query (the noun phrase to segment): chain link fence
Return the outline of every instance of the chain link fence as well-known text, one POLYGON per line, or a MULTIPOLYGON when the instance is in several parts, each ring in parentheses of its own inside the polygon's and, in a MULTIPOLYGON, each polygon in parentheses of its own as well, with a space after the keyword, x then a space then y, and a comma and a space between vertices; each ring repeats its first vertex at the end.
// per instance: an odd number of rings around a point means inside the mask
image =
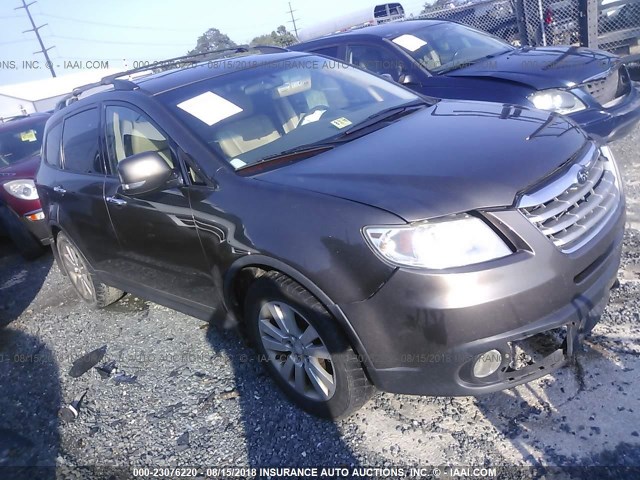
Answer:
POLYGON ((431 11, 423 14, 417 18, 426 19, 439 19, 453 21, 471 26, 480 30, 483 30, 502 38, 515 45, 519 45, 523 42, 519 31, 514 2, 511 0, 491 0, 431 11))
POLYGON ((472 2, 457 6, 452 3, 449 8, 434 10, 423 13, 417 18, 449 20, 469 25, 502 38, 513 45, 545 46, 550 45, 580 45, 603 49, 624 55, 640 53, 640 0, 489 0, 472 2))

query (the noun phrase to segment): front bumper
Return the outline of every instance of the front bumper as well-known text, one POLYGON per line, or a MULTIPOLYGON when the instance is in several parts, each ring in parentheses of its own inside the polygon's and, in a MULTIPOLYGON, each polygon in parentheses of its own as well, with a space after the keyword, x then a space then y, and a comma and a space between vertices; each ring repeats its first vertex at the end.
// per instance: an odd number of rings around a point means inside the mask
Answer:
MULTIPOLYGON (((20 217, 20 221, 35 238, 39 240, 41 244, 45 245, 49 245, 51 242, 50 233, 48 227, 44 218, 37 220, 33 220, 29 219, 27 215, 20 217)), ((41 212, 41 210, 37 212, 31 212, 31 214, 41 212)))
POLYGON ((7 205, 0 204, 0 229, 6 235, 10 235, 10 229, 20 229, 23 227, 43 245, 50 245, 50 233, 45 218, 35 220, 28 218, 35 214, 42 214, 42 210, 38 210, 27 213, 23 215, 19 215, 7 205))
POLYGON ((631 91, 621 102, 609 108, 597 107, 589 109, 569 115, 577 123, 592 137, 604 143, 607 143, 617 139, 621 138, 630 132, 637 124, 640 120, 640 86, 637 82, 632 85, 631 91))
POLYGON ((584 335, 591 331, 605 306, 618 269, 624 228, 624 201, 621 201, 611 219, 588 245, 573 254, 563 254, 517 211, 494 213, 495 217, 523 237, 529 246, 508 257, 488 262, 483 270, 460 269, 454 273, 429 273, 399 269, 377 293, 364 301, 339 306, 357 334, 370 378, 378 388, 389 392, 426 395, 474 395, 496 391, 538 378, 566 363, 584 335), (557 351, 536 365, 514 372, 504 363, 496 373, 482 379, 472 376, 472 366, 479 355, 494 349, 504 354, 511 348, 510 342, 515 342, 558 327, 564 327, 566 338, 561 352, 557 351))

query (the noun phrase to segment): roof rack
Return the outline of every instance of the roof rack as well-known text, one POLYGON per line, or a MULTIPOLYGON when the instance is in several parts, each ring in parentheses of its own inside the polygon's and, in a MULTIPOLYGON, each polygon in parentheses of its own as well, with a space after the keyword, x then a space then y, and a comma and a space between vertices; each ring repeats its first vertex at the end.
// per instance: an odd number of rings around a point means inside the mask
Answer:
POLYGON ((119 79, 121 77, 147 71, 153 70, 158 68, 174 66, 182 62, 186 62, 197 63, 197 58, 218 54, 226 54, 247 53, 252 50, 256 50, 263 54, 283 52, 288 52, 288 49, 274 46, 253 46, 243 45, 236 47, 205 51, 172 58, 156 62, 103 77, 101 80, 74 88, 71 93, 59 101, 56 106, 55 111, 59 110, 78 100, 78 97, 84 92, 102 86, 112 85, 117 90, 133 90, 139 88, 137 84, 131 80, 119 79))
POLYGON ((0 124, 2 124, 17 120, 28 118, 35 115, 41 115, 46 113, 48 112, 32 112, 30 113, 22 114, 6 116, 0 116, 0 124))

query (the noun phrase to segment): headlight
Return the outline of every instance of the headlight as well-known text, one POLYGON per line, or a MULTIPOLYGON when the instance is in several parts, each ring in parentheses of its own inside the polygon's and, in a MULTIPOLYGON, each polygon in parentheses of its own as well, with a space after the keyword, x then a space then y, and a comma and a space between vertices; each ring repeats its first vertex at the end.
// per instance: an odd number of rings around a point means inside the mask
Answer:
POLYGON ((404 226, 377 226, 365 227, 364 231, 365 237, 374 250, 386 260, 398 266, 432 269, 441 269, 474 264, 510 255, 512 251, 496 233, 481 219, 465 214, 429 221, 420 222, 404 226))
POLYGON ((583 110, 587 107, 580 99, 570 92, 568 91, 557 89, 550 89, 537 92, 527 97, 537 109, 552 111, 562 114, 567 114, 583 110))
POLYGON ((609 168, 613 171, 618 189, 622 191, 623 186, 621 177, 619 169, 616 162, 612 150, 607 146, 605 145, 600 147, 600 150, 603 156, 606 157, 609 162, 609 168))
POLYGON ((3 186, 6 191, 13 196, 25 200, 37 200, 39 197, 33 180, 25 179, 21 179, 19 180, 15 180, 4 183, 3 186))

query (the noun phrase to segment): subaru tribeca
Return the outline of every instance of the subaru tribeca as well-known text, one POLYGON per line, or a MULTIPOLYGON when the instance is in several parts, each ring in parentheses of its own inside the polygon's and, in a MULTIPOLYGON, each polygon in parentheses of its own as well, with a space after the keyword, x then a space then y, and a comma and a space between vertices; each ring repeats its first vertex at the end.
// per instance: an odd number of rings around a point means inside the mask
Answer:
POLYGON ((336 419, 361 407, 374 390, 423 395, 475 395, 507 388, 544 376, 569 360, 600 317, 616 277, 624 225, 624 203, 620 179, 611 151, 592 142, 574 122, 557 114, 504 104, 423 99, 409 90, 345 64, 308 54, 290 52, 229 58, 157 73, 132 81, 113 76, 103 79, 101 92, 81 87, 47 122, 43 161, 37 179, 59 265, 84 301, 101 308, 128 292, 204 319, 237 319, 248 333, 271 375, 291 399, 311 413, 336 419))

